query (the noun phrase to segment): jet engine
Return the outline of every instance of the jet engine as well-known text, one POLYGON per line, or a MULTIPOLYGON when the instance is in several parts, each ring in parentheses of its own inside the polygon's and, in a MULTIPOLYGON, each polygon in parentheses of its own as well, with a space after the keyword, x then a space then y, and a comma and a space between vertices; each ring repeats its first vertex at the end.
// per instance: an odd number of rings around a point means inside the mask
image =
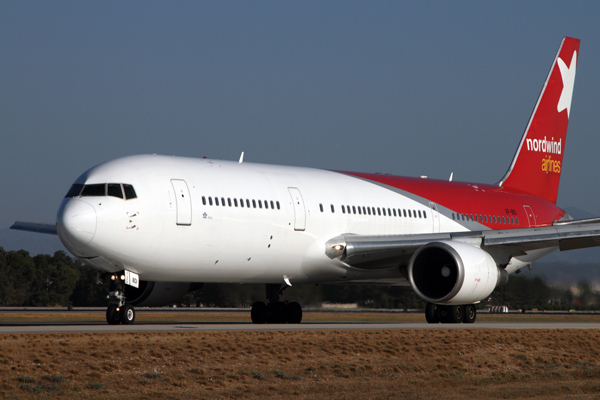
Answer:
POLYGON ((202 283, 176 282, 157 282, 141 281, 138 289, 127 285, 126 292, 126 303, 137 306, 158 307, 178 303, 185 295, 191 291, 202 288, 202 283))
POLYGON ((427 302, 439 304, 471 304, 476 303, 489 296, 496 287, 506 284, 508 280, 508 273, 503 269, 498 267, 491 255, 478 247, 466 243, 455 241, 441 241, 427 244, 418 249, 411 258, 408 268, 409 280, 414 291, 427 302))

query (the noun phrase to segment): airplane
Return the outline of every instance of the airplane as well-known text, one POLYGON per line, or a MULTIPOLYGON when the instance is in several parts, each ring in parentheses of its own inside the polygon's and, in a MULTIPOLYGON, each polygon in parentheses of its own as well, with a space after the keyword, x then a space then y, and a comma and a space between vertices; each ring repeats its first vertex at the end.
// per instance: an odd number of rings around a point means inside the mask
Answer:
POLYGON ((580 41, 566 36, 562 41, 511 164, 498 184, 485 184, 443 180, 251 163, 235 161, 155 155, 136 155, 119 158, 92 167, 77 178, 60 204, 55 225, 16 221, 12 229, 57 234, 66 249, 85 264, 99 269, 102 282, 109 287, 108 324, 134 324, 136 306, 159 306, 174 303, 204 282, 266 283, 266 301, 255 302, 250 310, 252 323, 301 323, 302 305, 279 301, 283 290, 295 284, 381 284, 410 286, 426 303, 425 316, 428 323, 474 323, 477 317, 475 305, 488 297, 496 287, 506 284, 509 275, 554 251, 600 246, 600 218, 575 220, 556 205, 580 41))

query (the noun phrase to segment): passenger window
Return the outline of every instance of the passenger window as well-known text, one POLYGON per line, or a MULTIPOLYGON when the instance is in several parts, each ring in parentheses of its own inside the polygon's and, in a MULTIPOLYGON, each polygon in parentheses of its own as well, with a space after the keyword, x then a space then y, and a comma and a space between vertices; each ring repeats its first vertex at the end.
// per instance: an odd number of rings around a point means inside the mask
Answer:
POLYGON ((397 216, 396 211, 396 209, 392 209, 393 213, 393 216, 396 217, 397 216))
POLYGON ((232 205, 231 198, 229 198, 227 199, 228 205, 230 208, 232 205))
POLYGON ((279 201, 276 201, 277 209, 280 210, 280 205, 279 201))
POLYGON ((416 210, 413 210, 413 217, 416 218, 417 218, 417 214, 416 210))
POLYGON ((237 207, 238 207, 238 202, 237 198, 234 198, 234 206, 237 207))
POLYGON ((343 204, 341 207, 343 215, 344 214, 347 213, 345 211, 345 207, 343 204))
POLYGON ((226 206, 226 203, 224 197, 222 197, 221 200, 221 204, 222 206, 226 206))
POLYGON ((268 203, 268 201, 266 200, 264 200, 264 205, 265 209, 268 209, 269 208, 268 203))
POLYGON ((259 208, 263 209, 262 208, 262 202, 263 201, 259 200, 258 201, 259 208))
POLYGON ((371 215, 371 207, 367 207, 368 214, 371 215))
POLYGON ((252 201, 253 208, 254 208, 258 207, 256 205, 256 201, 254 198, 252 201))
POLYGON ((361 207, 360 206, 356 207, 358 208, 358 213, 361 214, 362 214, 361 209, 361 207))
POLYGON ((202 204, 205 205, 207 204, 206 199, 206 197, 204 196, 202 196, 202 204))
POLYGON ((516 224, 519 225, 519 221, 517 216, 516 218, 515 216, 516 224))
POLYGON ((73 184, 65 197, 69 198, 70 197, 75 197, 79 196, 84 186, 83 184, 73 184))
POLYGON ((381 210, 378 206, 377 211, 377 213, 380 217, 381 215, 381 210))
POLYGON ((217 197, 215 197, 215 205, 218 206, 219 206, 219 198, 217 197))
POLYGON ((411 210, 408 210, 408 217, 411 218, 412 218, 411 210))
POLYGON ((270 201, 270 203, 271 209, 275 209, 273 201, 270 201))
POLYGON ((106 191, 106 185, 104 184, 94 184, 90 185, 85 185, 81 194, 81 196, 105 196, 106 194, 105 189, 106 191))
POLYGON ((250 200, 248 199, 246 199, 246 204, 248 209, 249 208, 251 207, 250 204, 250 200))
POLYGON ((107 187, 107 195, 110 196, 119 198, 123 199, 123 195, 121 187, 121 184, 108 184, 107 187))
POLYGON ((392 215, 391 212, 390 208, 387 209, 388 213, 388 216, 391 216, 392 215))
POLYGON ((423 218, 427 219, 425 218, 427 218, 427 214, 426 211, 423 211, 423 218))
POLYGON ((332 203, 331 205, 331 212, 334 213, 335 213, 334 205, 332 203))
POLYGON ((321 204, 319 204, 320 211, 323 212, 323 205, 321 204))
POLYGON ((403 209, 403 216, 406 217, 407 217, 407 214, 406 209, 403 209))
POLYGON ((422 218, 421 210, 418 210, 418 217, 421 218, 422 218))
POLYGON ((212 206, 213 204, 213 202, 212 197, 208 197, 209 205, 212 206))
POLYGON ((242 207, 243 209, 244 205, 244 200, 242 199, 238 200, 240 201, 240 207, 242 207))

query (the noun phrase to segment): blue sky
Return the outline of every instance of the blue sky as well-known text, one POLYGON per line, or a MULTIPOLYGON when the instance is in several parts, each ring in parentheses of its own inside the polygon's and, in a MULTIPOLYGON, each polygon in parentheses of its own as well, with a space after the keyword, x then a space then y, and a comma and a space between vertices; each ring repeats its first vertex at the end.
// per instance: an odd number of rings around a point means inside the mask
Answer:
POLYGON ((544 1, 510 2, 355 2, 351 1, 225 2, 90 2, 68 1, 52 2, 4 1, 0 3, 0 205, 0 229, 7 228, 17 219, 54 223, 56 209, 74 179, 94 164, 129 154, 152 153, 237 160, 243 150, 247 162, 283 164, 447 179, 452 171, 456 180, 493 183, 500 179, 508 167, 563 35, 582 39, 558 203, 600 215, 600 176, 596 153, 600 145, 600 33, 598 26, 600 3, 544 1))

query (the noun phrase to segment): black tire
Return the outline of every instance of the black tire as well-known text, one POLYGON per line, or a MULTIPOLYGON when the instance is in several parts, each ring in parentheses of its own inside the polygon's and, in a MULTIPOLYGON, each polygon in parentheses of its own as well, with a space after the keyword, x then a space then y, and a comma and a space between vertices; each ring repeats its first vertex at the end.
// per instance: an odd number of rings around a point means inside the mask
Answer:
POLYGON ((133 306, 128 304, 127 304, 120 308, 120 319, 121 323, 126 325, 133 324, 135 321, 135 310, 133 306))
POLYGON ((267 322, 267 307, 265 303, 263 302, 255 302, 252 307, 251 310, 251 319, 253 323, 258 324, 263 324, 267 322))
POLYGON ((292 302, 287 304, 286 311, 286 318, 288 323, 298 324, 301 322, 302 318, 302 308, 300 304, 296 302, 292 302))
POLYGON ((477 314, 476 309, 474 305, 466 305, 462 307, 464 307, 464 311, 463 322, 466 323, 474 323, 476 319, 477 314))
POLYGON ((287 305, 282 302, 276 302, 267 306, 267 323, 287 323, 287 305))
POLYGON ((429 323, 439 323, 440 321, 440 317, 438 311, 438 305, 431 303, 427 303, 426 309, 425 312, 426 321, 429 323))
POLYGON ((463 320, 464 310, 462 305, 449 305, 445 307, 446 311, 444 320, 443 318, 441 322, 450 323, 461 323, 463 320))
POLYGON ((117 312, 117 306, 113 304, 108 306, 106 313, 106 319, 109 325, 116 325, 120 323, 120 314, 118 310, 117 312))

